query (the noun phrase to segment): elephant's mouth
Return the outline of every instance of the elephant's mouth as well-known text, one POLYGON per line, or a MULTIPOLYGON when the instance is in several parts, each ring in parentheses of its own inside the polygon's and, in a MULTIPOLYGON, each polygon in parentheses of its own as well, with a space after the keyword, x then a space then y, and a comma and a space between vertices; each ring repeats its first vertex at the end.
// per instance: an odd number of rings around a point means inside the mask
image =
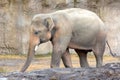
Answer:
POLYGON ((49 41, 49 39, 40 39, 39 44, 40 45, 41 44, 49 41))
POLYGON ((40 43, 39 44, 46 42, 46 40, 40 39, 40 43))
POLYGON ((46 40, 40 39, 39 43, 34 47, 35 52, 38 48, 39 46, 39 45, 48 41, 50 40, 46 40))

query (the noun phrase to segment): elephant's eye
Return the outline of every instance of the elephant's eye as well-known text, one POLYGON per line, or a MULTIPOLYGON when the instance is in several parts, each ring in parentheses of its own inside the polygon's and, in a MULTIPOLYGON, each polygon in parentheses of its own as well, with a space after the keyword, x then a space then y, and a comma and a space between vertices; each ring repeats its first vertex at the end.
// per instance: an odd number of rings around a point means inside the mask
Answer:
POLYGON ((39 32, 35 32, 33 33, 37 35, 38 33, 39 32))
POLYGON ((36 34, 36 35, 40 33, 42 31, 37 31, 33 33, 36 34))

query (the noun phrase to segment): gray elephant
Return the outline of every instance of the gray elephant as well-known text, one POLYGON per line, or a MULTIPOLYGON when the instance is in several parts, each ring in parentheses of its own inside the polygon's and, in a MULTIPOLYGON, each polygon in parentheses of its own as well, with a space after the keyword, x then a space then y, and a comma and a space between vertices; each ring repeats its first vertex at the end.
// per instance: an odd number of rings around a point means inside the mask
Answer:
POLYGON ((100 18, 94 13, 90 11, 84 9, 76 8, 72 8, 70 9, 60 10, 52 13, 44 14, 38 14, 33 17, 30 27, 30 36, 29 51, 28 53, 26 62, 21 70, 21 72, 24 72, 28 67, 29 66, 37 48, 41 43, 44 43, 50 40, 52 42, 53 46, 53 50, 51 62, 51 68, 54 68, 59 67, 60 63, 60 61, 61 57, 65 66, 66 67, 72 67, 71 58, 70 59, 69 48, 70 48, 75 50, 80 58, 80 61, 81 67, 89 67, 89 65, 87 61, 87 53, 91 51, 93 51, 94 54, 96 59, 96 66, 98 67, 102 66, 103 58, 103 54, 105 49, 106 41, 106 28, 104 24, 100 18))

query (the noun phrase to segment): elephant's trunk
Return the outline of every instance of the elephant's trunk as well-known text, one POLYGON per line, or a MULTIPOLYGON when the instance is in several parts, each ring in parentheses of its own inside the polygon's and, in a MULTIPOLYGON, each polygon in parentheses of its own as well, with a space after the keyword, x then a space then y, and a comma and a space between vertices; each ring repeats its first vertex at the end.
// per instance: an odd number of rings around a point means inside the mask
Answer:
POLYGON ((30 36, 29 50, 27 55, 27 59, 24 65, 21 70, 21 72, 24 72, 29 66, 34 56, 35 52, 35 51, 38 46, 35 46, 39 44, 39 38, 33 35, 30 36))
POLYGON ((24 72, 29 66, 32 60, 35 53, 34 48, 29 48, 29 53, 28 51, 27 59, 24 65, 21 70, 21 72, 24 72))

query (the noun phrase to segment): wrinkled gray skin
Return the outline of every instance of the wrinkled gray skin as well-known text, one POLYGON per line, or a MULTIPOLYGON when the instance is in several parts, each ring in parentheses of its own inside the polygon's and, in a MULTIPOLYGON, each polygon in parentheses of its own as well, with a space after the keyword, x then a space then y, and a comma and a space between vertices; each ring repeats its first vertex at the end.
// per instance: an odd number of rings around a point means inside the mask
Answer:
POLYGON ((106 37, 106 32, 104 24, 98 16, 94 13, 90 11, 82 9, 78 9, 72 8, 71 9, 61 10, 52 13, 44 14, 38 14, 33 17, 31 25, 30 35, 30 39, 29 50, 26 62, 22 69, 21 68, 21 72, 23 72, 27 69, 30 64, 32 59, 39 44, 46 42, 50 40, 52 40, 51 41, 53 45, 53 50, 51 62, 51 68, 54 68, 59 67, 60 63, 60 62, 61 57, 64 63, 65 67, 72 67, 71 58, 70 59, 69 48, 70 48, 75 50, 80 58, 80 61, 81 67, 89 67, 87 60, 87 54, 89 51, 93 51, 94 54, 96 59, 96 66, 98 67, 102 66, 104 49, 105 49, 106 37))

